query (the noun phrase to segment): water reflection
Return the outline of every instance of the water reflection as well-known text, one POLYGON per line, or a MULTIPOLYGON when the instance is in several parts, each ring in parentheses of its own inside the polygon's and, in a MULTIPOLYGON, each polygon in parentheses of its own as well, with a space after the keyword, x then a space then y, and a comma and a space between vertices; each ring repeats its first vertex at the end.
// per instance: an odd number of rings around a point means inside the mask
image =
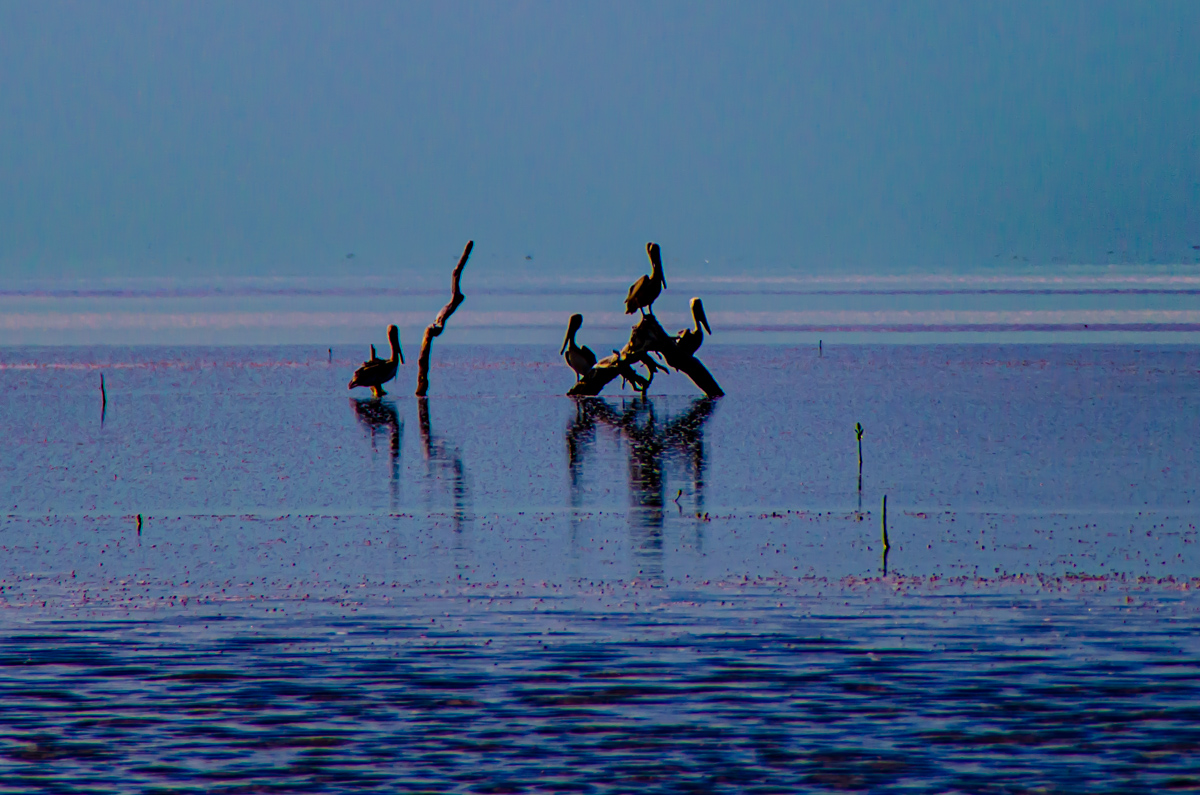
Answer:
POLYGON ((376 435, 381 432, 387 432, 389 437, 391 466, 391 508, 395 510, 399 501, 400 452, 402 447, 403 424, 392 401, 372 398, 351 400, 357 419, 369 431, 372 449, 376 450, 376 435))
POLYGON ((454 508, 453 516, 456 530, 462 530, 462 524, 468 513, 469 497, 462 458, 460 450, 433 433, 431 426, 428 397, 417 397, 419 425, 428 478, 438 480, 444 475, 449 476, 450 486, 454 508))
MULTIPOLYGON (((604 425, 614 430, 628 445, 628 475, 631 503, 630 522, 642 574, 653 579, 662 577, 663 526, 665 521, 666 469, 668 463, 682 464, 685 476, 691 480, 692 507, 697 519, 697 545, 702 542, 701 522, 704 516, 705 457, 704 426, 715 409, 716 400, 712 398, 695 399, 686 412, 672 416, 660 410, 653 399, 636 398, 624 400, 618 408, 603 397, 576 397, 576 416, 569 422, 566 434, 571 506, 580 508, 584 465, 588 450, 595 442, 597 425, 604 425)), ((683 508, 676 494, 676 508, 682 514, 683 508)))

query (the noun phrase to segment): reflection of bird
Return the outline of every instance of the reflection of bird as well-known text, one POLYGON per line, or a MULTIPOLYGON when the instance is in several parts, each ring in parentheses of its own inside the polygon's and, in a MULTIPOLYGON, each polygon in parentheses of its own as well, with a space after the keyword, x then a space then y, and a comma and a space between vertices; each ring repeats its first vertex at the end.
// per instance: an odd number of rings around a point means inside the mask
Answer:
POLYGON ((575 336, 583 322, 582 314, 574 314, 570 317, 568 329, 559 355, 565 354, 565 360, 568 365, 577 375, 577 380, 581 380, 595 365, 597 360, 596 356, 587 346, 579 347, 575 341, 575 336))
POLYGON ((704 331, 712 334, 706 317, 701 299, 697 297, 693 297, 690 302, 691 311, 694 321, 694 328, 680 331, 677 336, 677 350, 688 355, 693 355, 699 348, 703 340, 704 331))
POLYGON ((382 430, 389 433, 390 441, 392 504, 396 505, 399 498, 400 455, 402 444, 403 424, 393 403, 386 400, 356 398, 351 401, 358 419, 370 432, 371 446, 374 451, 376 432, 382 430))
POLYGON ((365 427, 373 432, 382 428, 395 431, 401 427, 401 421, 394 405, 389 401, 379 401, 363 398, 354 398, 352 404, 358 419, 365 427))
POLYGON ((373 396, 377 398, 386 394, 381 385, 392 379, 396 375, 398 364, 404 362, 399 341, 398 328, 394 325, 388 325, 388 336, 391 347, 391 358, 385 360, 374 358, 374 351, 372 347, 372 360, 364 363, 354 374, 348 385, 350 389, 360 386, 371 388, 373 396))
POLYGON ((643 316, 648 309, 652 315, 652 305, 662 290, 667 287, 663 273, 659 245, 650 241, 647 245, 647 252, 652 264, 652 272, 650 276, 643 275, 630 287, 625 303, 625 314, 631 314, 636 310, 642 310, 643 316))

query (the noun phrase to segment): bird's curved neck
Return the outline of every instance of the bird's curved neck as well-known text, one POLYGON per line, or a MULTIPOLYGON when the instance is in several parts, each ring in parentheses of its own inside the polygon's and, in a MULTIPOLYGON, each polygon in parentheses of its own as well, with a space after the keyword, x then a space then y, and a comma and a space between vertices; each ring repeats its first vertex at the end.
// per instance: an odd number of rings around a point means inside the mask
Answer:
POLYGON ((389 340, 391 347, 390 361, 394 362, 398 362, 399 358, 399 344, 397 338, 393 338, 389 340))

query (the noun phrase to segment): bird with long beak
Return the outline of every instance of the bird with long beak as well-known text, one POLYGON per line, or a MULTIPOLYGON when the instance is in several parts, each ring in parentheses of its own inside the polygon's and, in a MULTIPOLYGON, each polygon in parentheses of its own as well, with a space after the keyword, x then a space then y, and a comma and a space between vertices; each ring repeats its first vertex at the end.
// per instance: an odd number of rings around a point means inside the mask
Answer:
POLYGON ((667 287, 663 271, 659 245, 650 241, 646 247, 652 266, 652 271, 649 276, 643 275, 630 287, 625 302, 625 314, 631 314, 637 310, 642 310, 643 317, 648 311, 653 316, 652 305, 659 295, 661 291, 667 287))
POLYGON ((595 354, 586 346, 581 347, 576 344, 575 337, 583 322, 582 314, 573 314, 570 318, 566 335, 560 353, 564 358, 569 367, 577 374, 577 383, 595 366, 597 359, 595 354))
POLYGON ((682 353, 689 355, 694 355, 701 345, 705 330, 710 336, 712 333, 706 317, 701 299, 697 297, 693 297, 690 302, 691 311, 694 322, 694 328, 681 330, 677 336, 676 349, 682 353))
POLYGON ((372 360, 365 362, 357 369, 348 385, 349 390, 361 386, 370 388, 374 397, 379 398, 386 394, 382 387, 384 383, 393 379, 397 372, 398 365, 404 362, 399 340, 398 328, 394 325, 389 325, 387 331, 391 349, 390 359, 380 359, 374 358, 374 351, 372 348, 372 360))

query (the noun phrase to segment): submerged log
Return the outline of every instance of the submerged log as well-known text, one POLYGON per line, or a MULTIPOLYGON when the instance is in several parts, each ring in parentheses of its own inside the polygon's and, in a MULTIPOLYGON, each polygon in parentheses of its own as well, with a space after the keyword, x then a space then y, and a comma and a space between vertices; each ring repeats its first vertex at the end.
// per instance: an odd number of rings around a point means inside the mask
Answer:
POLYGON ((644 392, 649 385, 655 370, 666 370, 651 357, 652 352, 659 353, 670 367, 685 374, 709 397, 718 397, 725 394, 704 365, 693 354, 679 348, 678 338, 668 335, 653 315, 644 315, 632 329, 629 341, 621 351, 598 362, 567 394, 574 396, 595 396, 616 377, 623 377, 632 382, 637 389, 644 392), (632 363, 644 363, 648 369, 648 377, 642 376, 632 369, 632 363))
POLYGON ((468 241, 452 274, 452 296, 450 302, 442 308, 431 325, 425 330, 418 362, 418 374, 416 396, 423 397, 427 395, 429 384, 428 374, 432 340, 441 334, 448 319, 466 298, 460 289, 460 280, 462 271, 473 248, 473 241, 468 241))

